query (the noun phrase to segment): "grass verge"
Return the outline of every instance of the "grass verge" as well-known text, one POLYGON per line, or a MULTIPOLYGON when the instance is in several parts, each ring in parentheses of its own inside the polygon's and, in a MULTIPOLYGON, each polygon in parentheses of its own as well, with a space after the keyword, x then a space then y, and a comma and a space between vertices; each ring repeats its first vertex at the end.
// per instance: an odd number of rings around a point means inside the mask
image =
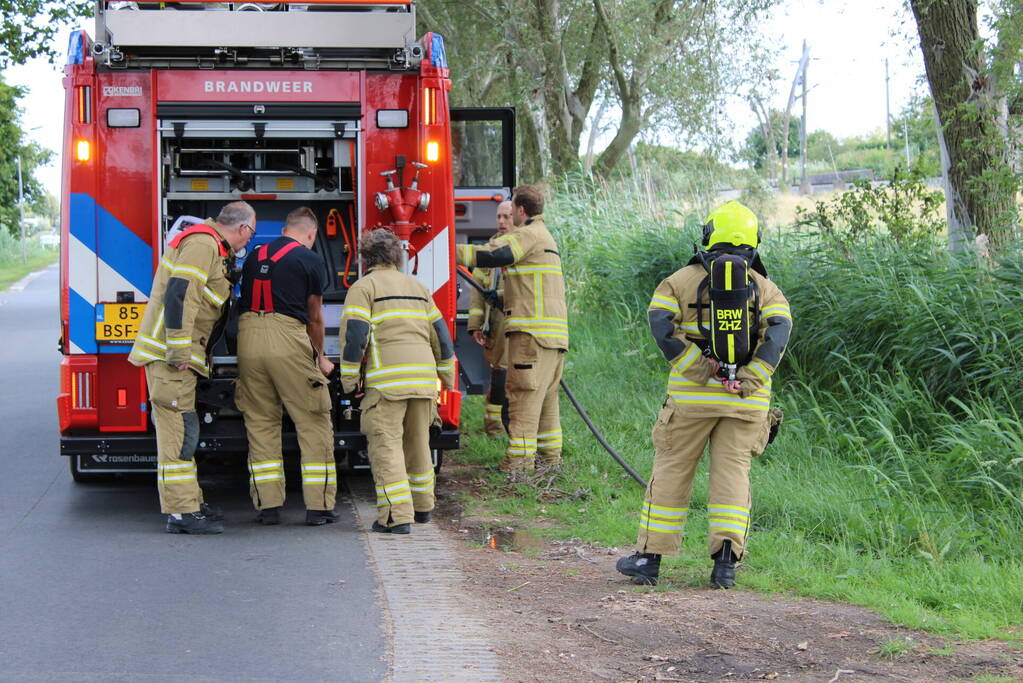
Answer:
MULTIPOLYGON (((861 406, 852 411, 845 397, 791 382, 777 392, 788 418, 776 442, 754 464, 752 478, 754 505, 748 553, 739 576, 740 587, 838 600, 870 607, 894 623, 965 638, 1019 638, 1023 612, 1023 569, 1018 542, 1023 527, 1014 509, 975 507, 958 495, 927 496, 898 478, 915 476, 908 464, 929 441, 923 434, 917 444, 905 441, 906 430, 896 427, 904 404, 909 413, 927 406, 927 396, 908 383, 887 403, 884 396, 891 386, 865 381, 857 387, 861 406), (877 462, 875 452, 889 453, 889 461, 877 462)), ((554 538, 577 537, 628 551, 635 537, 642 491, 601 449, 566 400, 562 404, 567 469, 560 477, 537 488, 528 484, 507 485, 501 474, 488 473, 482 498, 468 502, 470 513, 512 516, 554 538)), ((566 368, 566 380, 611 443, 644 477, 649 475, 652 459, 650 429, 664 394, 662 362, 640 325, 593 312, 573 316, 573 346, 566 368)), ((661 563, 665 589, 706 586, 711 564, 706 550, 706 466, 703 462, 697 477, 682 553, 661 563)), ((493 467, 503 458, 504 439, 488 439, 481 431, 482 401, 472 396, 463 410, 465 440, 458 461, 493 467)), ((944 425, 954 434, 958 420, 946 414, 944 425)))
POLYGON ((56 262, 59 252, 53 251, 34 255, 28 259, 27 263, 21 263, 19 259, 16 263, 0 264, 0 291, 6 290, 11 284, 16 282, 26 275, 34 271, 56 262))

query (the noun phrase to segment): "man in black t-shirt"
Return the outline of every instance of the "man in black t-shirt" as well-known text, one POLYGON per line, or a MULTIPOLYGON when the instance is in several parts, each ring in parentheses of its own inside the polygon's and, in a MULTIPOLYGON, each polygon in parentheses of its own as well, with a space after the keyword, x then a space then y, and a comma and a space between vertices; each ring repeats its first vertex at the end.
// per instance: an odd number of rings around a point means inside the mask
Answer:
POLYGON ((255 250, 247 258, 243 268, 238 347, 239 376, 236 388, 236 404, 243 415, 249 443, 250 490, 259 523, 278 524, 286 493, 281 441, 282 403, 295 425, 300 447, 303 490, 307 525, 321 525, 339 518, 334 509, 337 484, 327 378, 334 366, 323 354, 324 332, 322 301, 324 284, 323 263, 312 250, 318 231, 318 221, 312 211, 304 206, 289 212, 280 238, 255 250))

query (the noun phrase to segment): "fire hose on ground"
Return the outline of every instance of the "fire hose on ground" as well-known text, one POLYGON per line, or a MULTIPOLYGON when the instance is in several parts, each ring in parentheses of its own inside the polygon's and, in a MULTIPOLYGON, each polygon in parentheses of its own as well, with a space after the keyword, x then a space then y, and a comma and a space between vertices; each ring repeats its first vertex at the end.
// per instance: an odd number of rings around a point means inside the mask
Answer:
MULTIPOLYGON (((563 378, 560 381, 560 386, 571 403, 599 443, 611 456, 629 475, 633 479, 645 488, 647 483, 616 451, 607 441, 592 421, 563 378)), ((484 296, 488 301, 492 300, 494 293, 485 289, 463 266, 457 266, 456 270, 461 277, 484 296)))

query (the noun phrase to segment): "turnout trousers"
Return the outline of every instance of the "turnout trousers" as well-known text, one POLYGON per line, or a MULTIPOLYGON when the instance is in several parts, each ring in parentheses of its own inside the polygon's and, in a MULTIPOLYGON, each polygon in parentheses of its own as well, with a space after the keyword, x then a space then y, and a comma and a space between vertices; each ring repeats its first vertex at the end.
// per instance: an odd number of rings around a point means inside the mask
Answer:
POLYGON ((285 481, 281 437, 282 405, 295 425, 301 454, 302 491, 307 510, 332 510, 335 504, 337 479, 333 448, 333 430, 330 417, 330 397, 326 379, 318 368, 305 326, 299 320, 283 314, 246 312, 239 319, 238 358, 239 377, 236 387, 236 404, 243 415, 249 446, 250 491, 254 505, 259 510, 282 506, 285 499, 285 481))
POLYGON ((760 420, 752 421, 731 417, 694 417, 686 415, 686 408, 668 399, 660 411, 652 435, 655 453, 652 473, 641 512, 637 548, 641 552, 671 555, 678 553, 688 512, 695 471, 708 443, 710 447, 710 476, 707 508, 709 553, 716 553, 726 539, 731 540, 732 549, 740 559, 743 554, 749 525, 751 501, 749 475, 752 458, 762 452, 767 442, 769 427, 767 413, 760 420))
POLYGON ((506 433, 507 413, 506 383, 507 369, 506 339, 503 333, 503 329, 498 329, 487 337, 483 352, 483 356, 491 370, 490 377, 490 383, 485 401, 484 424, 485 433, 489 436, 498 436, 506 433))
POLYGON ((506 388, 509 420, 508 424, 509 442, 502 469, 511 472, 532 471, 537 463, 547 466, 561 464, 562 438, 559 407, 559 384, 562 376, 565 351, 540 346, 531 335, 523 332, 512 332, 507 335, 508 365, 506 388))
POLYGON ((197 377, 191 370, 180 371, 161 361, 154 361, 145 366, 146 375, 151 407, 151 415, 157 437, 157 481, 162 513, 171 514, 185 514, 199 511, 203 496, 197 480, 197 470, 194 455, 198 443, 199 431, 199 421, 195 409, 195 393, 197 377))
POLYGON ((377 389, 369 388, 362 402, 361 430, 367 437, 369 458, 377 496, 377 522, 388 527, 413 522, 414 512, 431 511, 434 507, 434 473, 429 443, 429 431, 436 412, 434 401, 428 398, 388 399, 377 389))

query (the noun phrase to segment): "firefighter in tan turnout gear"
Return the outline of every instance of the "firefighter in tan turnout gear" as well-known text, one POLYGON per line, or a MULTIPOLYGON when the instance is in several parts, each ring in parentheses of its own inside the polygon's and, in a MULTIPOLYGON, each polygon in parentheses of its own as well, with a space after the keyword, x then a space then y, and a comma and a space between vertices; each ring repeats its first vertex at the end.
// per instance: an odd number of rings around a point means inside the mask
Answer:
MULTIPOLYGON (((505 433, 503 411, 506 404, 505 388, 507 368, 506 343, 504 325, 504 313, 500 306, 503 296, 503 273, 501 268, 478 268, 473 269, 472 274, 484 289, 494 292, 496 303, 489 302, 477 289, 472 288, 467 329, 477 343, 484 347, 483 356, 490 369, 490 383, 485 402, 484 427, 487 436, 497 436, 505 433)), ((497 209, 498 231, 488 246, 494 246, 493 240, 507 233, 512 226, 512 202, 507 200, 500 203, 497 209)))
POLYGON ((217 340, 210 338, 217 323, 226 312, 232 285, 235 252, 247 244, 254 232, 255 212, 245 201, 225 205, 216 219, 188 227, 170 240, 159 263, 145 312, 129 357, 131 364, 145 367, 153 422, 156 430, 158 458, 158 488, 162 512, 168 514, 166 530, 172 533, 212 534, 222 532, 221 515, 203 502, 194 456, 199 436, 199 421, 195 409, 195 393, 198 376, 209 377, 208 350, 217 340))
POLYGON ((337 483, 327 375, 333 371, 333 364, 323 356, 324 330, 322 303, 324 280, 322 261, 312 251, 318 232, 318 221, 311 210, 303 206, 288 213, 281 237, 250 253, 244 265, 240 306, 236 403, 243 415, 249 444, 250 491, 259 522, 268 525, 278 524, 285 499, 285 478, 281 438, 282 404, 294 424, 300 445, 302 486, 307 525, 322 525, 339 519, 334 509, 337 483))
POLYGON ((340 326, 340 340, 344 340, 340 368, 343 392, 353 394, 362 386, 366 392, 361 402, 361 430, 367 436, 369 458, 376 489, 378 515, 372 526, 373 532, 410 534, 411 522, 428 523, 434 504, 434 474, 429 443, 429 430, 437 415, 436 406, 439 388, 453 389, 455 362, 453 345, 448 327, 433 301, 431 292, 415 279, 397 270, 402 260, 402 247, 396 236, 385 228, 364 232, 359 248, 362 264, 369 271, 354 284, 347 294, 340 326))
POLYGON ((770 407, 772 375, 777 368, 790 337, 792 321, 789 305, 779 288, 768 279, 756 251, 760 240, 756 215, 734 200, 711 212, 704 229, 705 252, 698 253, 689 264, 660 283, 653 295, 647 312, 651 333, 670 365, 666 398, 653 430, 654 458, 653 471, 642 507, 636 553, 617 562, 617 569, 639 584, 657 584, 661 555, 678 553, 689 508, 694 474, 708 441, 710 446, 710 477, 707 507, 709 550, 714 563, 710 584, 718 589, 734 587, 735 563, 743 557, 750 520, 751 501, 749 479, 751 459, 763 451, 781 414, 770 407), (748 322, 748 352, 728 359, 728 346, 743 343, 728 332, 742 327, 748 322))
POLYGON ((496 238, 489 246, 458 245, 457 262, 468 267, 504 268, 504 306, 508 369, 506 383, 509 420, 509 443, 501 469, 513 475, 533 471, 538 464, 541 468, 555 468, 561 465, 562 442, 558 398, 559 385, 568 344, 568 322, 561 262, 556 243, 546 228, 542 214, 544 202, 542 194, 535 186, 515 187, 512 200, 514 229, 496 238))

